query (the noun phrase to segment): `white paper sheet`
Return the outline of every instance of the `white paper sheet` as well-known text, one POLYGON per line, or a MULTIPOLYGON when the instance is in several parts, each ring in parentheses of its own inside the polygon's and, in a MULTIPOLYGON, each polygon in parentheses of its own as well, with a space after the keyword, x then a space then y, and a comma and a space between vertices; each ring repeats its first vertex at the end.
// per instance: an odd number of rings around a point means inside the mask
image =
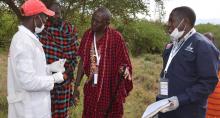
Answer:
POLYGON ((163 109, 169 106, 170 106, 171 103, 166 99, 164 99, 153 103, 149 105, 142 116, 142 118, 150 118, 154 116, 163 109))

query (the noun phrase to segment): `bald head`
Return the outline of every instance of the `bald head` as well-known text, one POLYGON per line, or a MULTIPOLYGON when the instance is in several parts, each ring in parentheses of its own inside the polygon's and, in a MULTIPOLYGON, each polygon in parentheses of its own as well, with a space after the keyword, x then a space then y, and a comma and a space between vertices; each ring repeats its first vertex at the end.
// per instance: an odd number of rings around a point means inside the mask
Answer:
POLYGON ((97 14, 102 16, 104 19, 105 20, 110 22, 111 18, 111 12, 109 11, 110 10, 104 7, 99 7, 94 13, 93 15, 97 15, 97 14))
POLYGON ((93 31, 97 33, 100 32, 98 33, 103 33, 110 23, 111 18, 111 14, 109 10, 108 9, 104 7, 101 7, 96 10, 95 11, 92 16, 91 27, 93 31))

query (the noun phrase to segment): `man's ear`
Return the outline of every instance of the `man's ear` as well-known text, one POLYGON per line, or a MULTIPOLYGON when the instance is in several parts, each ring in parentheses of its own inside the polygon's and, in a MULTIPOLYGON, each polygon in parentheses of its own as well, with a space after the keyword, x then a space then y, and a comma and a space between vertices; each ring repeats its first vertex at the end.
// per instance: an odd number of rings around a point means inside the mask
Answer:
POLYGON ((193 26, 191 24, 190 20, 187 18, 185 18, 184 23, 185 27, 186 25, 186 30, 190 30, 193 26))

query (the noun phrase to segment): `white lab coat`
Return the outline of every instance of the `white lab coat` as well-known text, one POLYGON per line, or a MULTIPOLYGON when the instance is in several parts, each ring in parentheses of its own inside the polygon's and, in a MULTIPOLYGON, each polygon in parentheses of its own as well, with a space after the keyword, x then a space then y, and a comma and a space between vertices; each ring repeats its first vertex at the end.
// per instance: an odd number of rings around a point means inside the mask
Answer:
POLYGON ((7 97, 9 106, 8 109, 8 118, 51 118, 51 102, 50 91, 54 86, 54 81, 52 76, 47 74, 46 69, 47 65, 46 64, 45 54, 43 50, 42 45, 39 41, 37 37, 29 30, 25 26, 19 26, 19 30, 13 37, 10 47, 8 61, 8 72, 7 85, 8 95, 7 97))

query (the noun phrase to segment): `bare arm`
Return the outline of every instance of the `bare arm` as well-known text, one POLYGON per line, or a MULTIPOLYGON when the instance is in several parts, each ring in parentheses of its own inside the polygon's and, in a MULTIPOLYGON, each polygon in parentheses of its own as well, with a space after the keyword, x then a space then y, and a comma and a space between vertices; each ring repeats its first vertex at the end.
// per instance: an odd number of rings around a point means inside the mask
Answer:
POLYGON ((76 80, 74 86, 74 90, 73 95, 75 102, 74 104, 77 105, 79 101, 79 99, 80 93, 78 87, 79 89, 80 84, 84 74, 83 66, 83 62, 81 58, 78 65, 77 74, 76 80))
POLYGON ((84 74, 83 66, 83 62, 81 58, 80 61, 78 65, 77 74, 77 75, 74 88, 78 88, 78 85, 79 87, 84 74))

